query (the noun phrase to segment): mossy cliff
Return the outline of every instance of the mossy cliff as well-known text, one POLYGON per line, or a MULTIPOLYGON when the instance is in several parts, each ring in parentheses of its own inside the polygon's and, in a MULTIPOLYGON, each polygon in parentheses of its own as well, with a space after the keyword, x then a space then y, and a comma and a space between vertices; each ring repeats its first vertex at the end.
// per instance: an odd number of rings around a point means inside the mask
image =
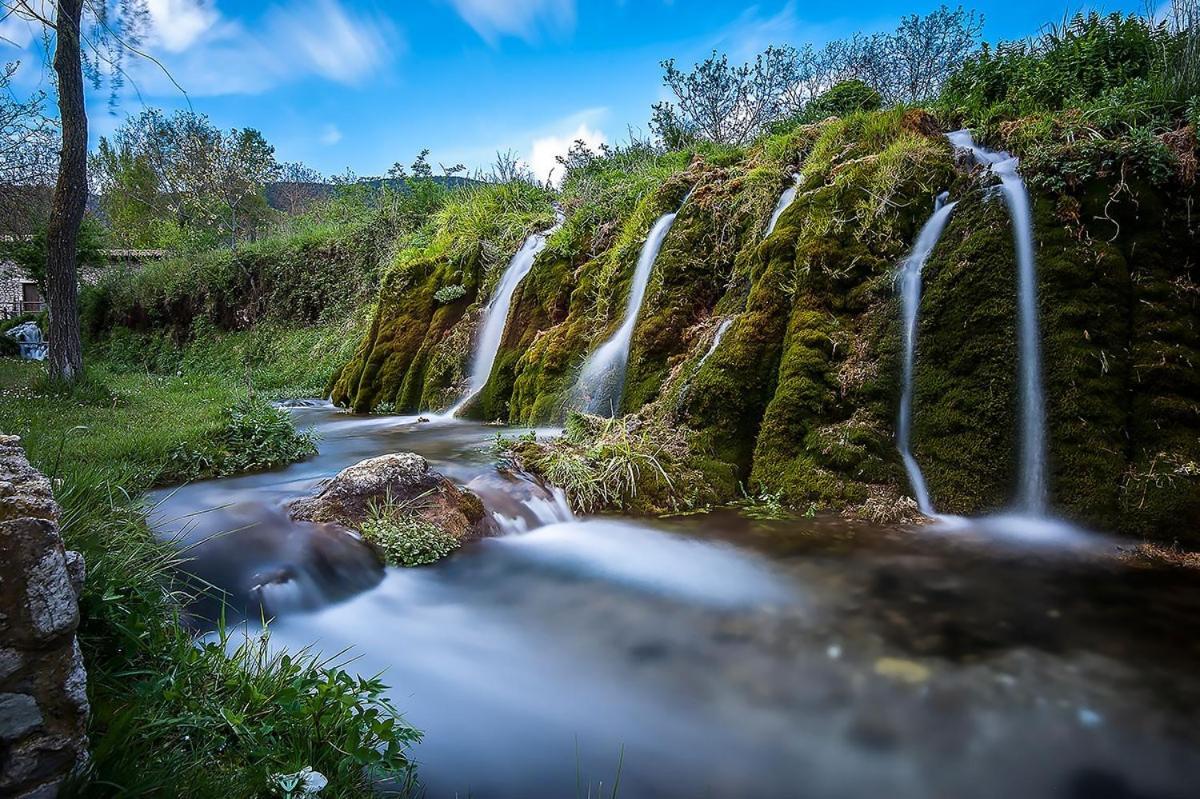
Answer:
POLYGON ((545 191, 518 182, 475 191, 445 205, 416 243, 396 253, 381 278, 377 309, 370 327, 355 356, 331 381, 332 400, 358 411, 369 411, 382 405, 410 410, 438 409, 450 403, 467 368, 471 337, 481 308, 505 263, 526 236, 553 223, 553 210, 545 191))
MULTIPOLYGON (((914 447, 939 509, 970 514, 1003 507, 1013 495, 1016 423, 1015 270, 1011 223, 992 176, 953 151, 933 118, 918 110, 859 113, 768 137, 749 148, 647 156, 637 163, 590 164, 562 192, 567 217, 518 289, 491 381, 469 411, 477 417, 525 424, 563 420, 582 360, 619 325, 637 255, 655 219, 691 192, 659 254, 634 332, 621 411, 687 435, 692 456, 673 458, 709 483, 703 496, 732 497, 742 482, 751 493, 771 493, 791 504, 887 516, 909 490, 893 442, 901 355, 895 272, 941 191, 948 190, 959 203, 926 269, 916 373, 914 447), (764 236, 768 215, 794 172, 800 175, 796 196, 770 236, 764 236), (718 324, 731 321, 718 348, 711 350, 718 324)), ((1198 234, 1192 221, 1196 142, 1189 130, 1165 139, 1137 138, 1098 142, 1039 120, 1036 128, 1007 125, 992 143, 1017 152, 1033 196, 1054 505, 1085 522, 1162 538, 1194 536, 1200 517, 1200 381, 1194 368, 1200 345, 1200 296, 1193 274, 1198 234)), ((499 264, 521 244, 516 230, 490 264, 448 242, 399 260, 385 280, 372 330, 337 381, 335 399, 363 411, 387 402, 404 411, 444 406, 468 353, 475 319, 499 264), (451 283, 464 285, 462 296, 439 305, 434 292, 451 283)))

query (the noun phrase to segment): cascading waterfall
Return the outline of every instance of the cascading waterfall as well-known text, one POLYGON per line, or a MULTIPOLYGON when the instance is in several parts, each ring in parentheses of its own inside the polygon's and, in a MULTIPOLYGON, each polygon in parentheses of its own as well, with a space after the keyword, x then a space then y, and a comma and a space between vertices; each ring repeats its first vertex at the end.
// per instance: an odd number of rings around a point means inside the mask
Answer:
POLYGON ((554 225, 545 231, 530 235, 508 264, 485 309, 468 379, 467 391, 462 398, 446 412, 446 416, 455 416, 486 386, 499 349, 509 313, 512 299, 517 287, 530 271, 537 255, 544 247, 549 237, 560 228, 565 216, 557 211, 557 219, 554 225))
POLYGON ((769 219, 764 238, 769 237, 775 228, 778 221, 782 214, 795 198, 801 178, 800 174, 798 173, 793 176, 793 184, 782 193, 769 219))
MULTIPOLYGON (((589 413, 615 415, 620 405, 632 336, 657 255, 678 213, 678 209, 661 216, 652 227, 642 248, 632 280, 623 322, 618 330, 588 358, 583 367, 576 388, 576 394, 584 410, 589 413)), ((690 196, 690 191, 680 206, 680 210, 690 196)))
POLYGON ((922 472, 911 450, 911 423, 913 399, 913 380, 918 312, 921 295, 921 272, 938 241, 953 210, 955 203, 947 203, 948 193, 942 193, 937 199, 934 212, 923 227, 910 253, 899 271, 903 313, 903 343, 904 347, 902 389, 897 427, 897 443, 915 498, 922 513, 930 516, 935 513, 922 472))
POLYGON ((987 165, 1000 179, 1009 213, 1013 223, 1015 249, 1018 268, 1018 334, 1021 432, 1020 439, 1020 479, 1017 506, 1021 512, 1034 516, 1045 515, 1047 501, 1046 494, 1045 409, 1041 373, 1040 336, 1037 303, 1037 279, 1032 230, 1032 218, 1028 193, 1018 171, 1018 160, 1007 153, 988 150, 976 144, 969 131, 962 130, 948 134, 949 141, 957 147, 970 150, 977 162, 987 165))

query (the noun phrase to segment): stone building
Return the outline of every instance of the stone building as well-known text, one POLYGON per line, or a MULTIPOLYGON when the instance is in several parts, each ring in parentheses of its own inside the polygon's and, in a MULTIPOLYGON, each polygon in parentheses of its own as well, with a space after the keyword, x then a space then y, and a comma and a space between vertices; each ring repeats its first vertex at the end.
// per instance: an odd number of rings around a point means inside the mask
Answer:
MULTIPOLYGON (((36 313, 45 309, 46 304, 36 281, 17 264, 9 260, 0 259, 0 319, 10 318, 25 313, 36 313)), ((166 256, 166 251, 159 249, 140 250, 126 249, 110 249, 105 251, 108 263, 102 267, 82 267, 79 272, 81 284, 94 284, 100 277, 106 267, 120 265, 138 266, 152 260, 160 260, 166 256)))

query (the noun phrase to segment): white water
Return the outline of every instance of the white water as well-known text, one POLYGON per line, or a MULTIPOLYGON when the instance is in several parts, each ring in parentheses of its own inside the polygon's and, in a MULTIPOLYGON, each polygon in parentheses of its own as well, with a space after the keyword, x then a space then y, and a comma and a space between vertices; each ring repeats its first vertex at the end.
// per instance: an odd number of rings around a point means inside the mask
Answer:
POLYGON ((530 271, 537 255, 544 247, 548 239, 562 225, 563 215, 559 213, 556 223, 546 231, 529 236, 521 248, 509 262, 485 309, 468 380, 468 387, 462 398, 445 413, 449 416, 456 415, 487 385, 506 325, 513 296, 517 287, 530 271))
POLYGON ((18 343, 19 352, 22 359, 42 361, 46 359, 48 354, 48 343, 44 340, 40 328, 33 322, 26 322, 9 330, 4 334, 18 343))
POLYGON ((787 188, 780 197, 773 211, 768 223, 764 237, 769 237, 775 228, 778 221, 782 214, 795 198, 800 180, 800 175, 796 174, 793 178, 793 185, 787 188))
POLYGON ((955 146, 970 150, 977 161, 988 166, 1000 179, 1013 225, 1015 250, 1018 268, 1018 333, 1020 401, 1020 479, 1016 506, 1022 513, 1034 516, 1045 515, 1047 500, 1046 495, 1045 408, 1041 374, 1040 338, 1037 303, 1037 279, 1029 196, 1018 170, 1018 160, 1007 153, 988 150, 976 144, 968 130, 962 130, 948 134, 948 138, 955 146))
POLYGON ((615 415, 619 409, 624 387, 624 380, 632 337, 656 257, 677 215, 676 211, 662 215, 653 226, 641 250, 633 277, 622 324, 618 330, 588 358, 583 367, 577 384, 576 393, 588 413, 615 415))
POLYGON ((719 346, 726 332, 733 322, 733 317, 724 320, 719 324, 710 347, 705 353, 697 364, 696 368, 697 372, 703 365, 715 352, 719 346))
POLYGON ((897 427, 897 445, 903 460, 915 498, 922 513, 930 516, 935 513, 922 472, 911 450, 911 423, 913 399, 913 381, 918 313, 921 295, 921 272, 938 241, 956 203, 946 203, 949 193, 943 193, 937 199, 934 213, 924 225, 908 257, 901 267, 900 275, 903 312, 903 339, 904 347, 902 389, 897 427))

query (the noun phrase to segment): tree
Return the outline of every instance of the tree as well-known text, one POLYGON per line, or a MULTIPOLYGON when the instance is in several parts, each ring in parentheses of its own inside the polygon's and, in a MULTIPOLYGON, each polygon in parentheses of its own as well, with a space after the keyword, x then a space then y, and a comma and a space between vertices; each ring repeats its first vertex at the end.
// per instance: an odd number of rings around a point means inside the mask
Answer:
POLYGON ((9 62, 0 71, 0 233, 22 237, 44 222, 49 212, 50 188, 57 170, 57 130, 52 122, 42 112, 43 93, 39 92, 24 100, 17 100, 10 87, 10 81, 19 66, 19 62, 9 62))
MULTIPOLYGON (((281 175, 272 147, 254 129, 219 131, 205 115, 182 110, 168 116, 153 108, 125 121, 111 136, 102 138, 91 160, 93 188, 101 197, 119 239, 142 242, 141 246, 179 244, 193 248, 213 245, 225 238, 235 247, 240 234, 253 233, 268 220, 265 185, 281 175)), ((320 174, 301 165, 292 165, 293 176, 321 180, 320 174)), ((296 189, 311 194, 311 184, 296 189)))
POLYGON ((738 145, 744 144, 760 132, 764 126, 778 118, 784 93, 793 84, 796 73, 796 51, 792 48, 769 47, 751 62, 740 65, 731 65, 727 56, 714 50, 711 56, 684 73, 676 66, 673 58, 662 62, 664 83, 675 96, 675 103, 660 103, 655 106, 652 127, 660 137, 677 139, 683 136, 695 136, 719 143, 738 145))
POLYGON ((108 0, 57 0, 53 15, 44 13, 45 4, 24 0, 4 0, 5 13, 40 24, 54 42, 52 66, 56 76, 61 143, 57 177, 52 197, 47 228, 47 281, 50 315, 49 372, 52 379, 72 383, 82 376, 82 350, 79 321, 76 249, 88 195, 87 166, 88 125, 83 84, 85 70, 97 85, 106 78, 112 87, 113 101, 124 80, 123 59, 127 50, 136 52, 149 17, 145 0, 121 0, 117 14, 110 13, 108 0), (90 28, 85 40, 84 11, 88 12, 90 28), (80 44, 86 40, 89 50, 85 51, 80 44))
POLYGON ((286 213, 292 215, 303 212, 314 202, 324 196, 323 188, 326 181, 320 172, 300 162, 284 162, 279 165, 277 177, 278 182, 271 187, 277 204, 286 213))

